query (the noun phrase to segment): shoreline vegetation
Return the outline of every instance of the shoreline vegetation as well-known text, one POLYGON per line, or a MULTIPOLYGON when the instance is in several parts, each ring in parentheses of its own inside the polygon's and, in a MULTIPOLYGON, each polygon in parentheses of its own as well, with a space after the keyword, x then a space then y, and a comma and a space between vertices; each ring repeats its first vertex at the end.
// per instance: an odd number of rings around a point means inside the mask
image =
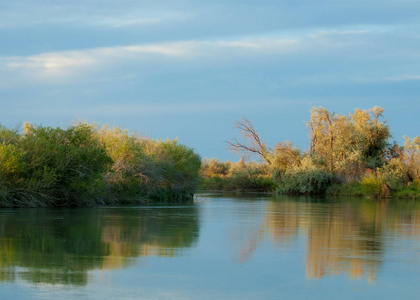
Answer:
POLYGON ((303 151, 288 141, 278 143, 271 150, 266 146, 250 121, 246 119, 235 123, 243 140, 234 139, 227 142, 228 148, 243 155, 239 162, 221 161, 214 159, 204 159, 200 170, 201 180, 199 188, 203 190, 276 193, 281 194, 326 194, 338 196, 351 196, 375 198, 393 198, 420 199, 420 137, 410 138, 405 136, 404 145, 400 145, 395 141, 391 142, 390 128, 383 116, 384 108, 376 107, 366 110, 357 109, 348 116, 331 112, 321 107, 316 107, 311 110, 310 120, 306 123, 309 130, 310 149, 303 151), (246 162, 244 157, 258 156, 260 162, 246 162))
POLYGON ((162 141, 143 138, 118 128, 101 127, 81 122, 66 129, 37 126, 25 123, 22 131, 0 127, 0 207, 40 207, 89 206, 105 204, 119 204, 187 201, 193 199, 194 192, 199 181, 198 174, 201 164, 201 158, 191 149, 173 140, 162 141))
POLYGON ((330 112, 324 108, 316 107, 311 110, 311 116, 307 124, 309 131, 310 149, 303 151, 288 141, 278 143, 271 149, 266 146, 250 121, 246 119, 235 123, 243 140, 234 139, 227 142, 229 149, 243 156, 238 162, 222 161, 215 159, 203 159, 192 149, 173 140, 152 140, 119 128, 101 127, 94 124, 79 123, 65 129, 39 126, 25 123, 22 130, 10 129, 0 125, 0 207, 42 207, 87 206, 113 204, 137 204, 179 202, 192 200, 195 190, 255 192, 286 194, 323 194, 380 198, 420 198, 420 137, 406 138, 403 146, 391 141, 390 129, 383 116, 383 108, 377 107, 366 110, 357 109, 347 116, 330 112), (245 161, 253 155, 261 161, 245 161))

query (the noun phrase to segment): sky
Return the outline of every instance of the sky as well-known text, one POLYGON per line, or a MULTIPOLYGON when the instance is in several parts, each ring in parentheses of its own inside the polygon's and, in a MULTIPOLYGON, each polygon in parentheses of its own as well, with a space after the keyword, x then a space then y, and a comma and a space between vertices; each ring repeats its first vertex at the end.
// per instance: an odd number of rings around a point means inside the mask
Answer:
POLYGON ((203 157, 237 161, 239 157, 227 150, 225 141, 239 137, 233 123, 245 117, 251 121, 269 147, 287 139, 304 150, 308 148, 308 131, 305 124, 309 119, 311 108, 321 106, 333 112, 347 114, 357 108, 366 109, 376 106, 383 106, 394 139, 402 144, 404 135, 412 137, 419 135, 420 89, 420 0, 252 0, 148 0, 28 0, 0 1, 0 123, 8 127, 21 127, 25 121, 40 125, 66 127, 77 121, 85 121, 131 129, 143 136, 158 139, 175 138, 192 148, 203 157))

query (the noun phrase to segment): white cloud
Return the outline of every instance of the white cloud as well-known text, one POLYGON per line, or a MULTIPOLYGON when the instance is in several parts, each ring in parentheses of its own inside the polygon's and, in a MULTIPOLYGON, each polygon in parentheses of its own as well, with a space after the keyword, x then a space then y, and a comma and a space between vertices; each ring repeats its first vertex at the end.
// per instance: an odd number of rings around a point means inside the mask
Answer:
POLYGON ((247 37, 217 40, 193 40, 97 48, 47 53, 24 57, 0 57, 0 79, 4 78, 3 87, 10 77, 15 77, 17 82, 35 82, 52 83, 76 80, 93 80, 92 72, 107 74, 112 77, 113 70, 121 70, 128 68, 138 67, 139 72, 146 74, 153 71, 152 65, 164 68, 171 67, 182 68, 186 66, 193 66, 197 68, 210 63, 214 66, 234 63, 238 61, 242 63, 255 62, 262 59, 277 57, 297 58, 308 57, 316 61, 317 56, 334 58, 338 61, 343 61, 341 55, 346 55, 355 59, 367 59, 376 55, 374 51, 382 50, 381 55, 394 55, 395 51, 384 49, 378 42, 386 43, 383 30, 373 29, 363 29, 359 30, 325 30, 302 34, 294 37, 271 36, 261 37, 247 37))
POLYGON ((290 51, 297 42, 297 40, 287 39, 254 39, 248 40, 244 39, 235 41, 186 41, 126 46, 106 47, 72 51, 53 52, 25 57, 0 57, 0 70, 11 72, 22 72, 28 76, 32 76, 39 79, 43 78, 49 80, 69 76, 76 75, 93 68, 124 64, 125 63, 130 64, 134 62, 143 61, 160 63, 162 58, 177 59, 181 59, 185 60, 208 56, 212 56, 217 59, 221 56, 234 56, 239 53, 257 53, 271 51, 275 50, 278 53, 290 51))
POLYGON ((24 58, 20 57, 11 58, 10 60, 6 65, 7 68, 12 69, 24 69, 28 70, 41 71, 45 75, 50 75, 52 74, 57 75, 62 72, 66 69, 81 68, 94 64, 98 61, 92 56, 87 53, 79 52, 62 52, 60 53, 48 53, 24 58))

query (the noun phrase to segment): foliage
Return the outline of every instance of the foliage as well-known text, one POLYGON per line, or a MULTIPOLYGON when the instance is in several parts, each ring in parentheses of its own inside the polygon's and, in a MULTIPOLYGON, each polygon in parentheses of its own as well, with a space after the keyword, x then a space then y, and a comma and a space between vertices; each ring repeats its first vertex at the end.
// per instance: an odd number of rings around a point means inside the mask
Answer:
POLYGON ((153 184, 160 187, 156 192, 159 197, 168 200, 192 199, 194 191, 199 183, 199 171, 201 167, 201 159, 199 155, 195 153, 192 149, 184 145, 180 144, 176 140, 154 141, 149 139, 142 141, 146 154, 151 158, 153 163, 157 166, 159 171, 153 184))
POLYGON ((38 126, 25 123, 23 133, 0 126, 0 206, 71 206, 92 205, 96 203, 115 203, 157 200, 162 201, 191 199, 198 181, 198 173, 200 166, 200 158, 193 150, 174 141, 153 141, 149 139, 143 139, 118 128, 98 127, 84 123, 77 124, 66 129, 38 126))
POLYGON ((200 176, 205 177, 209 177, 224 176, 228 174, 230 170, 232 164, 230 161, 222 162, 214 158, 210 159, 209 159, 204 158, 202 162, 202 166, 200 170, 200 176))
POLYGON ((338 196, 348 196, 363 197, 364 195, 362 191, 361 184, 359 181, 351 181, 353 182, 345 183, 334 183, 327 189, 326 193, 331 195, 338 196))
POLYGON ((362 193, 364 196, 373 197, 377 197, 384 196, 382 194, 384 183, 383 177, 379 174, 376 174, 372 173, 363 177, 361 181, 360 181, 362 193))
POLYGON ((292 144, 291 142, 287 141, 285 142, 281 142, 277 143, 272 154, 273 167, 278 170, 285 171, 292 167, 298 167, 301 165, 302 155, 300 149, 292 144))
POLYGON ((382 122, 384 108, 375 107, 368 110, 356 109, 353 113, 348 116, 341 115, 330 112, 324 108, 313 108, 311 112, 311 119, 307 124, 310 130, 311 145, 310 152, 313 156, 317 157, 327 168, 330 172, 357 175, 364 172, 365 168, 376 169, 384 164, 385 150, 390 137, 389 128, 386 124, 386 120, 382 122))
POLYGON ((200 172, 202 178, 201 180, 200 189, 209 190, 232 191, 239 191, 244 192, 248 191, 255 192, 273 192, 276 185, 271 175, 271 170, 268 165, 254 162, 250 162, 246 163, 243 159, 236 163, 228 162, 219 162, 217 159, 203 160, 202 168, 200 172))
POLYGON ((409 176, 411 180, 416 179, 420 179, 420 137, 416 137, 412 139, 406 136, 404 136, 405 141, 403 149, 403 156, 404 162, 407 167, 408 175, 409 176))
POLYGON ((400 158, 391 158, 382 168, 378 170, 381 174, 385 183, 386 183, 389 188, 395 190, 402 186, 406 185, 409 181, 408 168, 400 158))
POLYGON ((2 175, 2 204, 8 206, 69 206, 82 204, 93 190, 92 189, 96 181, 100 180, 104 171, 111 161, 103 148, 94 136, 92 127, 86 124, 80 124, 64 129, 38 126, 34 126, 26 123, 23 134, 18 138, 5 139, 3 133, 0 154, 0 168, 2 175))
POLYGON ((397 198, 410 199, 420 199, 420 180, 416 179, 412 182, 409 182, 407 185, 399 187, 395 192, 393 196, 397 198))
POLYGON ((277 177, 278 185, 277 192, 282 193, 316 194, 324 193, 331 183, 333 178, 332 174, 325 170, 317 168, 316 166, 309 157, 305 157, 303 160, 301 165, 290 169, 283 173, 278 173, 276 177, 277 177))

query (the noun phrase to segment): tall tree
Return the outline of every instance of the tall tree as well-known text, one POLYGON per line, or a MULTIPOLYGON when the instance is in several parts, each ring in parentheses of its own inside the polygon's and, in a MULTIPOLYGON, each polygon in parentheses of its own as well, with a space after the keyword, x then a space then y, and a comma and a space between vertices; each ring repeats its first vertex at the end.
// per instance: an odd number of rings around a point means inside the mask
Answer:
POLYGON ((375 168, 381 166, 384 161, 384 152, 390 137, 389 128, 386 124, 386 120, 381 120, 383 117, 383 108, 377 107, 367 110, 357 109, 348 116, 341 115, 330 112, 323 107, 311 109, 311 117, 307 125, 310 131, 310 154, 324 162, 327 168, 331 172, 348 172, 352 170, 360 168, 361 163, 365 163, 366 167, 375 168))
POLYGON ((334 167, 334 150, 336 130, 334 129, 335 122, 338 116, 335 114, 328 111, 327 109, 320 107, 318 108, 316 107, 311 110, 311 115, 310 120, 307 124, 310 130, 310 154, 318 156, 324 160, 329 171, 333 171, 334 167))
POLYGON ((228 145, 228 149, 229 149, 236 153, 241 152, 246 154, 257 155, 264 161, 271 165, 272 161, 270 157, 270 151, 267 147, 265 143, 261 141, 259 134, 255 129, 252 123, 247 119, 243 117, 242 121, 235 122, 235 128, 237 128, 245 140, 246 141, 238 141, 236 138, 226 142, 228 145))

